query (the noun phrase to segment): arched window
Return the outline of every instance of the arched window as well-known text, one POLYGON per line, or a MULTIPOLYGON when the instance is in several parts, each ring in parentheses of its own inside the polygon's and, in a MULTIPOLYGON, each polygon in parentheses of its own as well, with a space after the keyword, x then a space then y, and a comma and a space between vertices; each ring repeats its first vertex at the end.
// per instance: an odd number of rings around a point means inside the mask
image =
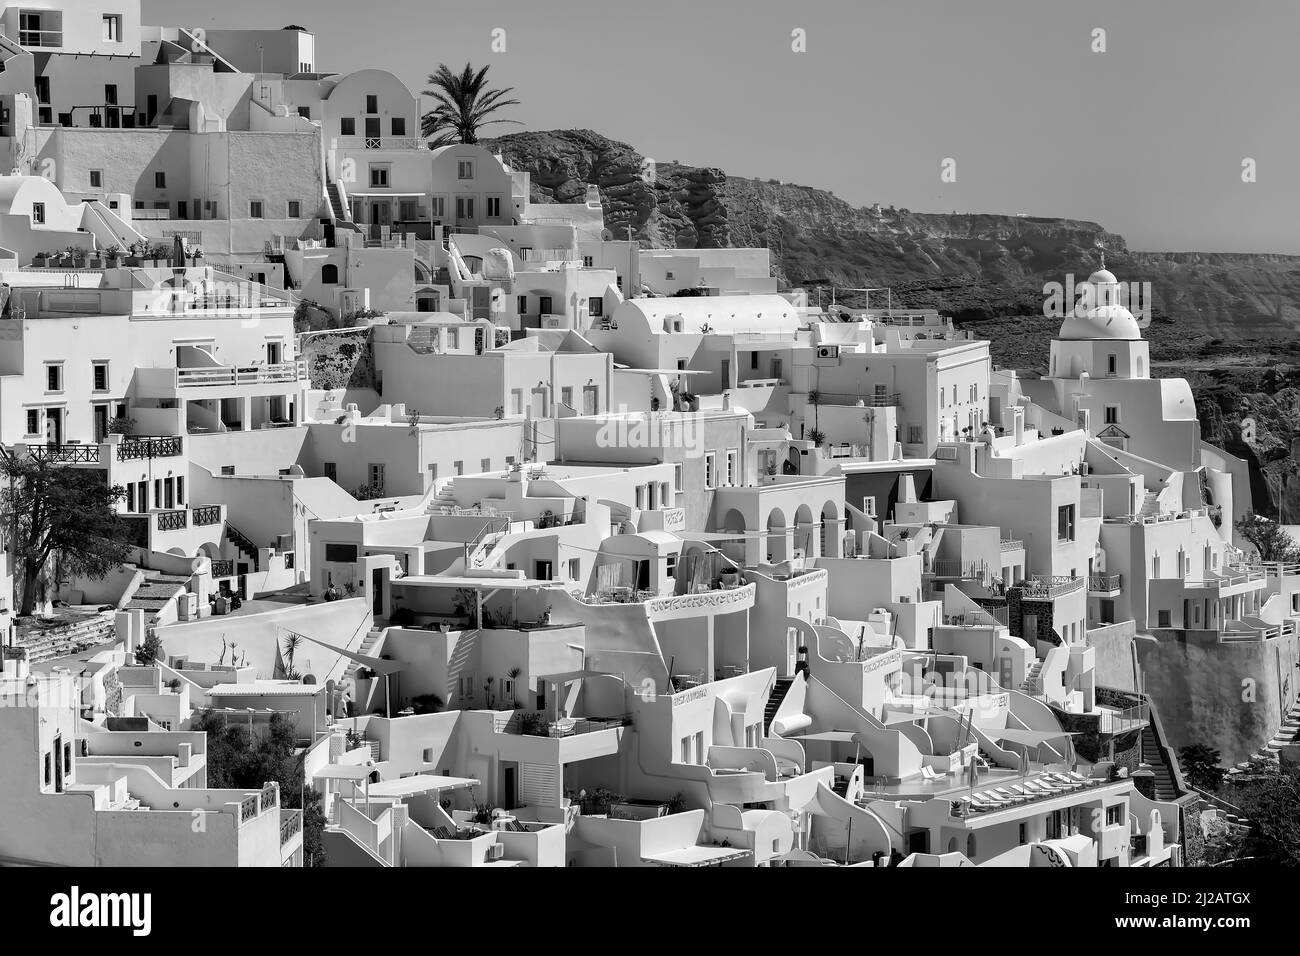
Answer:
POLYGON ((325 284, 338 284, 339 279, 338 274, 338 266, 331 263, 323 266, 321 272, 321 281, 325 284))

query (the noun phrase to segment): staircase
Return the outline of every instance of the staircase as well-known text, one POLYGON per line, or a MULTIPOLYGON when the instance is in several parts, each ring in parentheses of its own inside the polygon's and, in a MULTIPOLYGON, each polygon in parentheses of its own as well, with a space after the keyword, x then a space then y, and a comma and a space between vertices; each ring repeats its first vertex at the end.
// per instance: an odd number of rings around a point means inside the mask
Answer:
POLYGON ((1021 692, 1031 696, 1038 696, 1041 691, 1041 672, 1044 662, 1042 659, 1036 659, 1028 671, 1019 688, 1021 692))
MULTIPOLYGON (((1300 740, 1300 701, 1296 702, 1285 716, 1278 730, 1268 742, 1253 755, 1251 759, 1278 762, 1281 748, 1286 745, 1300 740)), ((1231 776, 1249 768, 1251 760, 1241 762, 1227 771, 1231 776)))
POLYGON ((188 576, 164 574, 156 571, 144 570, 144 580, 136 590, 128 603, 124 606, 123 610, 142 609, 146 612, 146 623, 153 621, 166 604, 179 593, 185 591, 189 580, 188 576))
POLYGON ((767 701, 764 714, 764 731, 765 735, 769 734, 771 724, 780 706, 794 682, 794 678, 788 677, 777 677, 774 688, 767 701))
POLYGON ((250 539, 227 521, 224 528, 224 538, 250 560, 254 569, 258 571, 258 548, 250 539))
MULTIPOLYGON (((372 628, 363 639, 356 653, 367 656, 372 656, 371 651, 382 634, 381 630, 372 628)), ((345 681, 355 684, 358 672, 364 665, 351 659, 344 676, 345 681)))
POLYGON ((1165 761, 1165 755, 1148 725, 1141 730, 1141 761, 1149 765, 1154 775, 1154 798, 1161 801, 1173 801, 1179 796, 1171 773, 1165 761))
POLYGON ((331 181, 327 185, 327 194, 332 212, 334 216, 336 227, 354 230, 360 232, 360 228, 351 220, 350 211, 345 208, 337 182, 331 181))
POLYGON ((1139 512, 1141 517, 1151 517, 1159 514, 1160 510, 1158 499, 1158 493, 1154 492, 1146 492, 1142 505, 1139 512))

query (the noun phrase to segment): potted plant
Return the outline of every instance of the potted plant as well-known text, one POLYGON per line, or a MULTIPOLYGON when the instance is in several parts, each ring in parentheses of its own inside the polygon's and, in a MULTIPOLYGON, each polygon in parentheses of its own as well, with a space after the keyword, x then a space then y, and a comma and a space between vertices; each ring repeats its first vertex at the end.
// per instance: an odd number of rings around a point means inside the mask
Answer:
POLYGON ((70 262, 73 268, 85 268, 85 250, 74 246, 68 246, 65 251, 70 262))
POLYGON ((42 251, 35 254, 33 258, 33 265, 38 268, 48 268, 53 258, 53 254, 46 251, 42 251))
POLYGON ((548 603, 539 617, 538 625, 547 626, 550 624, 552 605, 548 603))
POLYGON ((816 447, 821 447, 826 438, 825 433, 819 429, 813 429, 810 434, 810 438, 816 447))

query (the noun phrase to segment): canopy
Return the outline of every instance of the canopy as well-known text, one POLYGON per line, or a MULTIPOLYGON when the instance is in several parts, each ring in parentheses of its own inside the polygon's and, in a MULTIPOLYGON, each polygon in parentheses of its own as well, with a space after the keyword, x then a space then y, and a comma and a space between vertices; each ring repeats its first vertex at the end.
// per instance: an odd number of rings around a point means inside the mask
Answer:
POLYGON ((751 850, 702 845, 696 845, 643 856, 641 861, 663 866, 680 867, 696 867, 716 865, 726 862, 747 858, 751 855, 751 850))
POLYGON ((1059 731, 1039 731, 1019 729, 988 730, 986 732, 989 737, 1028 745, 1037 745, 1047 741, 1075 735, 1075 732, 1059 731))
POLYGON ((369 796, 373 798, 385 797, 400 798, 414 796, 426 793, 457 789, 463 789, 480 785, 478 779, 426 774, 416 774, 411 776, 385 780, 369 785, 369 796))

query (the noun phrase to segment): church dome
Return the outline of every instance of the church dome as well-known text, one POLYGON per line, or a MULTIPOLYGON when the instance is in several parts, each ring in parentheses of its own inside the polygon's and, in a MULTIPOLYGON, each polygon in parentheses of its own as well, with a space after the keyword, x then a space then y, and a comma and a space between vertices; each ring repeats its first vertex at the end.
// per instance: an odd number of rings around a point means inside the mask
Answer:
POLYGON ((1102 339, 1141 340, 1141 328, 1134 316, 1121 302, 1121 286, 1115 276, 1103 267, 1091 275, 1086 283, 1081 283, 1076 292, 1079 296, 1078 305, 1064 320, 1058 336, 1060 340, 1085 340, 1102 339))

